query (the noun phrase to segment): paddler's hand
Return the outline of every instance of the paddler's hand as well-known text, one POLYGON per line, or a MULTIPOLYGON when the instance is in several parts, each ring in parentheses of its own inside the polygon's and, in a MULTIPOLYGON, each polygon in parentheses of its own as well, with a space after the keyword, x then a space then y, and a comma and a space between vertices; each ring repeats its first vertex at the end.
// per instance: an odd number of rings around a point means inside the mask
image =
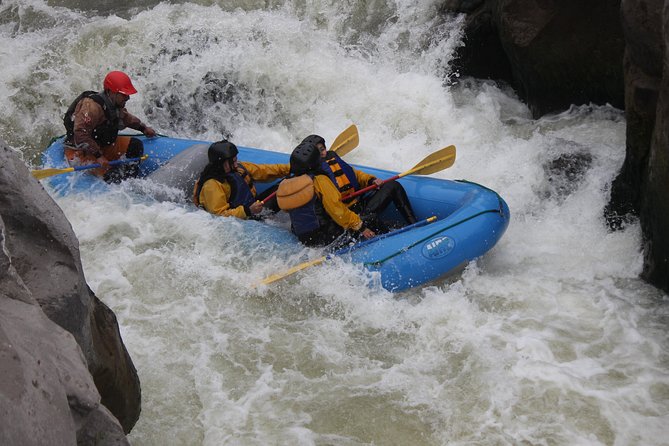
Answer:
POLYGON ((103 156, 99 156, 101 157, 96 158, 97 163, 101 165, 103 167, 108 167, 109 165, 109 161, 103 156))
POLYGON ((373 184, 377 186, 377 188, 381 186, 382 184, 383 186, 383 180, 376 178, 375 180, 374 178, 373 184))
POLYGON ((256 215, 260 213, 263 209, 263 202, 258 200, 249 206, 249 210, 250 210, 252 214, 256 215))
POLYGON ((361 234, 365 239, 369 239, 374 237, 376 236, 375 232, 369 229, 370 228, 365 228, 361 231, 361 234))
POLYGON ((154 137, 156 136, 156 132, 155 131, 152 127, 146 126, 144 129, 143 134, 148 137, 154 137))

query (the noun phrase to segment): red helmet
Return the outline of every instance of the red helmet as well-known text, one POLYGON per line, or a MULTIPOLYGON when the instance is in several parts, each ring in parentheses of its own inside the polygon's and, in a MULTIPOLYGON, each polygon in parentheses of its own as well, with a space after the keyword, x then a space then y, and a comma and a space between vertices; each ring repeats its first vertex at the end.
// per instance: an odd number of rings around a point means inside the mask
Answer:
POLYGON ((129 96, 133 94, 137 93, 137 91, 133 85, 128 75, 120 71, 111 71, 105 77, 103 85, 105 90, 109 90, 113 93, 120 93, 129 96))

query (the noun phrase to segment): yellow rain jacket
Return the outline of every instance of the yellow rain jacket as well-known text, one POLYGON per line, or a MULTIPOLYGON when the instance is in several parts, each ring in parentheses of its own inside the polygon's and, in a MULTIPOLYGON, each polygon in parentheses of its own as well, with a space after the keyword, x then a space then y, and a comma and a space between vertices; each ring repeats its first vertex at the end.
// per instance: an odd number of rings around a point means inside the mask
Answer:
MULTIPOLYGON (((245 219, 249 217, 242 205, 232 208, 229 202, 231 197, 232 189, 230 184, 226 182, 220 182, 215 179, 209 179, 204 184, 200 192, 199 197, 194 197, 195 204, 200 206, 212 214, 223 216, 233 216, 238 218, 245 219)), ((289 164, 256 164, 248 162, 238 162, 248 173, 246 176, 243 169, 238 169, 239 172, 250 186, 252 194, 256 195, 255 187, 252 184, 257 181, 263 182, 270 181, 287 176, 290 170, 289 164)), ((194 194, 197 190, 198 185, 196 182, 194 192, 194 194)))

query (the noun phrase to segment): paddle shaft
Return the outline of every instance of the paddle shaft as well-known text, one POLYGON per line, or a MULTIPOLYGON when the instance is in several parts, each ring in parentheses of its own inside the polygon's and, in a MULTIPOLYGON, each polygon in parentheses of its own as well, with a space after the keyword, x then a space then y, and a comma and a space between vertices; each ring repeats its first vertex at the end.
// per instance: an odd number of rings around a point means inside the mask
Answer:
POLYGON ((422 162, 415 166, 411 169, 405 172, 401 173, 389 178, 384 180, 379 184, 373 184, 342 197, 342 201, 350 199, 361 195, 371 190, 380 188, 384 184, 390 181, 396 180, 403 177, 411 174, 418 173, 431 167, 444 162, 443 158, 425 163, 422 162))
POLYGON ((433 222, 438 218, 433 216, 396 230, 363 241, 349 247, 343 248, 331 254, 297 265, 282 273, 274 274, 263 279, 260 283, 266 285, 282 279, 307 268, 318 265, 334 257, 343 255, 389 237, 397 235, 402 233, 433 222))
POLYGON ((396 175, 382 181, 381 184, 373 184, 349 194, 341 197, 341 200, 344 201, 364 194, 369 191, 380 188, 384 184, 391 181, 396 180, 402 177, 404 175, 396 175))
MULTIPOLYGON (((149 157, 146 155, 136 158, 132 158, 122 159, 110 161, 108 163, 109 166, 112 166, 134 162, 141 161, 149 157)), ((97 162, 92 164, 77 166, 73 166, 73 171, 78 171, 90 169, 99 168, 103 166, 97 162)))
POLYGON ((261 201, 263 205, 265 204, 272 199, 276 195, 277 191, 275 191, 261 201))
MULTIPOLYGON (((89 169, 98 168, 102 166, 98 163, 93 164, 78 166, 63 168, 51 168, 39 170, 34 170, 30 172, 35 178, 39 180, 50 177, 56 175, 89 169)), ((140 158, 134 158, 122 160, 116 160, 109 162, 111 166, 133 162, 141 161, 149 157, 145 155, 140 158)))
POLYGON ((363 241, 349 247, 343 248, 326 257, 330 258, 335 255, 339 256, 366 246, 389 237, 397 235, 408 231, 428 224, 433 222, 437 219, 436 215, 403 227, 387 233, 381 234, 369 239, 363 241))

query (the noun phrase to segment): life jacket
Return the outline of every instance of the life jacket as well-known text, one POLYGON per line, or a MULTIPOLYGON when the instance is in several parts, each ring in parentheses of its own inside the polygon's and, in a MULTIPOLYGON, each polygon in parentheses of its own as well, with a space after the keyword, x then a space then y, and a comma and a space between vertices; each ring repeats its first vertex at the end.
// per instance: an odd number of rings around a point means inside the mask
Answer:
POLYGON ((298 176, 283 180, 279 185, 277 192, 277 202, 280 208, 289 214, 291 222, 291 230, 298 237, 312 232, 322 227, 329 226, 333 223, 315 192, 313 180, 313 175, 308 174, 298 176))
POLYGON ((231 195, 228 200, 231 209, 241 206, 249 206, 255 202, 255 189, 252 178, 245 167, 241 164, 238 164, 238 169, 233 172, 226 173, 210 164, 208 164, 202 173, 197 183, 193 198, 194 203, 200 207, 199 197, 203 186, 210 179, 214 179, 222 183, 228 183, 231 187, 231 195))
MULTIPOLYGON (((353 168, 339 157, 335 152, 328 151, 325 159, 322 163, 322 169, 338 189, 343 197, 361 188, 358 182, 353 168)), ((344 201, 348 205, 352 204, 357 199, 354 198, 344 201)))
POLYGON ((231 186, 231 196, 229 201, 232 209, 241 205, 244 206, 249 206, 255 202, 255 190, 252 179, 246 168, 239 163, 237 171, 227 174, 228 182, 231 186))
POLYGON ((92 135, 93 139, 101 146, 106 146, 114 144, 118 135, 120 121, 118 109, 116 107, 106 95, 93 91, 85 91, 74 100, 67 110, 64 116, 63 121, 66 131, 66 141, 72 145, 74 142, 74 127, 73 114, 78 103, 85 98, 90 98, 100 105, 105 114, 106 121, 94 129, 92 135))

